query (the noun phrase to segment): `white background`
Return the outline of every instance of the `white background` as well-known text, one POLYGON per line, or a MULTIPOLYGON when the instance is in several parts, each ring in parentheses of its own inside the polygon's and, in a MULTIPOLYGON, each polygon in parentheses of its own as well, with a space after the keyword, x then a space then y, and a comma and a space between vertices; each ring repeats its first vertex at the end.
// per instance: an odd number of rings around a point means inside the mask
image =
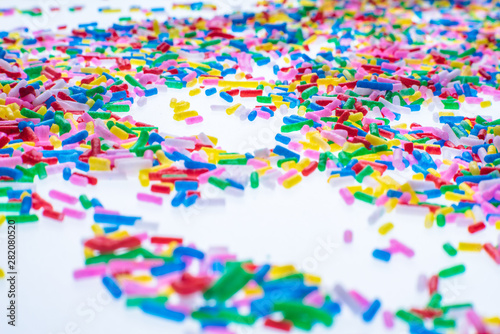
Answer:
MULTIPOLYGON (((466 273, 455 278, 441 281, 441 291, 444 296, 443 304, 473 302, 478 312, 485 316, 500 316, 498 280, 499 269, 485 253, 460 253, 452 259, 442 249, 442 243, 449 242, 456 246, 459 241, 497 243, 498 234, 492 226, 475 235, 470 235, 465 228, 449 225, 443 228, 424 229, 422 215, 387 214, 374 225, 368 225, 367 218, 374 208, 359 201, 348 208, 338 194, 338 190, 326 182, 327 174, 315 172, 289 191, 279 187, 273 190, 262 187, 256 190, 248 188, 242 198, 227 196, 226 208, 171 208, 169 195, 161 207, 137 202, 135 193, 149 189, 141 188, 137 179, 113 181, 100 180, 97 187, 80 188, 63 181, 61 176, 52 176, 36 185, 38 191, 45 199, 51 189, 98 198, 108 210, 120 210, 121 214, 142 216, 145 220, 159 222, 159 230, 150 234, 170 236, 181 236, 205 250, 212 246, 226 246, 241 259, 252 259, 257 263, 294 264, 324 278, 323 290, 330 291, 334 283, 340 283, 347 289, 355 289, 370 300, 377 298, 382 301, 382 310, 396 311, 400 308, 424 307, 428 300, 428 293, 417 293, 417 277, 421 274, 432 275, 444 268, 461 263, 466 265, 466 273), (374 249, 388 247, 390 238, 396 238, 415 250, 415 258, 409 259, 398 253, 388 264, 374 259, 371 254, 374 249), (386 237, 377 233, 380 225, 390 221, 396 226, 386 237), (354 231, 354 242, 349 245, 343 244, 343 234, 346 229, 354 231), (333 249, 321 245, 335 243, 333 249), (318 251, 325 256, 315 257, 318 251)), ((6 280, 0 280, 0 333, 52 334, 71 333, 198 333, 199 329, 197 322, 189 320, 179 324, 146 315, 139 310, 125 309, 124 300, 111 300, 98 279, 74 281, 72 271, 84 265, 82 241, 91 236, 92 215, 89 210, 87 220, 80 221, 67 218, 61 223, 42 218, 38 223, 18 226, 18 317, 16 329, 6 325, 6 280)), ((219 97, 189 99, 192 105, 205 119, 201 124, 189 126, 174 121, 168 103, 173 96, 180 100, 188 94, 170 90, 165 94, 151 98, 144 108, 132 107, 132 114, 136 120, 159 125, 161 131, 177 135, 194 135, 202 132, 219 137, 219 146, 230 151, 245 151, 274 146, 274 135, 281 124, 278 115, 269 121, 258 119, 254 122, 241 121, 236 117, 210 111, 208 104, 223 104, 219 97)), ((123 16, 143 18, 143 14, 128 13, 129 5, 137 2, 122 1, 118 4, 105 1, 85 5, 85 10, 77 13, 67 12, 68 1, 26 1, 24 7, 61 5, 61 12, 47 13, 48 19, 24 16, 0 17, 1 30, 22 26, 40 29, 97 21, 103 29, 123 16), (96 8, 106 6, 126 8, 120 14, 98 14, 96 8)), ((313 333, 385 333, 380 312, 369 326, 345 307, 329 330, 317 325, 313 333)), ((6 255, 5 247, 6 225, 0 227, 0 267, 5 269, 6 255)), ((403 118, 406 123, 417 121, 423 124, 432 124, 430 113, 425 111, 416 116, 403 118)), ((271 332, 260 326, 234 329, 238 333, 264 333, 271 332)), ((407 333, 407 326, 398 321, 393 333, 407 333)), ((154 1, 146 7, 166 6, 166 2, 154 1)), ((12 1, 2 1, 0 7, 12 7, 12 1)), ((65 207, 52 200, 57 211, 65 207)), ((165 14, 158 14, 156 18, 164 20, 165 14)), ((220 1, 220 8, 230 8, 220 1)), ((194 12, 205 16, 209 12, 194 12)), ((176 10, 179 16, 187 14, 176 10)), ((214 192, 205 186, 202 190, 214 192)))

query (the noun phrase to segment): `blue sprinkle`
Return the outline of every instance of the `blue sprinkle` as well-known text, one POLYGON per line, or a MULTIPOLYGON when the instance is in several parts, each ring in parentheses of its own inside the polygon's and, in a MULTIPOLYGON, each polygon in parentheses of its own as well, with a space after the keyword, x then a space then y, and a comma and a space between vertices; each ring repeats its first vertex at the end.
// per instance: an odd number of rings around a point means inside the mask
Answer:
POLYGON ((205 94, 206 96, 210 96, 216 93, 217 91, 218 90, 214 87, 212 88, 208 88, 210 89, 205 90, 205 94))
POLYGON ((179 191, 172 200, 171 203, 172 206, 175 207, 179 207, 183 202, 186 196, 186 193, 183 191, 179 191))
POLYGON ((391 256, 391 255, 389 252, 377 249, 375 249, 372 254, 375 258, 380 260, 383 261, 387 262, 390 260, 391 256))
POLYGON ((122 293, 121 289, 119 287, 116 283, 111 277, 106 276, 102 278, 102 281, 104 285, 111 294, 113 297, 117 299, 121 297, 122 293))
POLYGON ((182 256, 187 256, 195 258, 202 260, 204 257, 204 253, 196 249, 190 247, 178 246, 173 252, 173 256, 176 257, 180 258, 182 256))
POLYGON ((379 300, 377 299, 373 301, 373 302, 367 310, 363 313, 362 317, 365 322, 370 322, 374 317, 380 308, 381 304, 379 300))
POLYGON ((226 92, 222 91, 224 92, 220 92, 220 94, 219 94, 221 98, 225 100, 226 102, 231 103, 233 102, 233 97, 226 92))

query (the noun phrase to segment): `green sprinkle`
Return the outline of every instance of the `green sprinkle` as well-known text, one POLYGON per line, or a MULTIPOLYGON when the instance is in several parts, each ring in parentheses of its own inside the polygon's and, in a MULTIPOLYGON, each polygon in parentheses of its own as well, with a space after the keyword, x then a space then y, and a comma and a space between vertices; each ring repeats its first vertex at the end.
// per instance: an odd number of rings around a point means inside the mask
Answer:
POLYGON ((448 255, 453 257, 457 255, 457 250, 449 243, 447 243, 443 245, 443 248, 448 255))
POLYGON ((438 273, 438 276, 441 278, 446 278, 454 276, 461 274, 465 272, 465 266, 461 264, 456 266, 455 266, 442 270, 438 273))
POLYGON ((25 215, 10 215, 6 216, 6 220, 8 221, 12 220, 16 223, 26 223, 37 222, 39 219, 37 215, 33 214, 29 214, 25 215))
POLYGON ((212 176, 210 176, 208 180, 208 184, 209 183, 222 190, 225 190, 226 187, 230 186, 230 183, 226 181, 216 177, 212 176))

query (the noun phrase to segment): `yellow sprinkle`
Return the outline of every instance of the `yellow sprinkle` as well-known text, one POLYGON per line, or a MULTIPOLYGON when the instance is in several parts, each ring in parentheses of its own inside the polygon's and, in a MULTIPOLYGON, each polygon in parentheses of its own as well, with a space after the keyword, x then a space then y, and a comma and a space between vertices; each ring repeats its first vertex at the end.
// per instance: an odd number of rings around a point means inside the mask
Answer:
POLYGON ((90 248, 84 247, 84 257, 87 259, 93 257, 94 257, 94 251, 90 248))
POLYGON ((420 91, 416 91, 413 95, 409 96, 408 100, 409 99, 412 102, 418 100, 420 97, 421 99, 422 93, 420 91))
POLYGON ((233 114, 241 105, 241 103, 238 103, 226 109, 226 114, 229 115, 233 114))
POLYGON ((463 195, 451 192, 446 192, 445 197, 446 200, 454 201, 458 202, 462 200, 466 199, 468 200, 473 198, 471 196, 463 195))
POLYGON ((104 231, 101 226, 100 226, 97 224, 93 224, 91 227, 92 230, 96 236, 99 236, 104 235, 104 231))
POLYGON ((168 165, 170 166, 173 162, 169 159, 168 159, 163 151, 164 150, 159 150, 155 153, 157 158, 161 165, 168 165))
POLYGON ((491 106, 492 105, 491 101, 482 101, 480 104, 481 108, 486 108, 491 106))
POLYGON ((130 59, 130 64, 134 66, 142 66, 146 65, 146 61, 145 60, 137 59, 130 59))
POLYGON ((364 193, 369 195, 373 195, 374 191, 375 190, 371 187, 368 187, 362 191, 364 193))
POLYGON ((452 61, 450 64, 451 67, 458 68, 462 68, 464 65, 464 63, 456 61, 452 61))
POLYGON ((429 212, 425 217, 424 226, 427 228, 431 228, 433 226, 434 218, 434 214, 431 212, 429 212))
POLYGON ((121 12, 121 9, 103 9, 102 12, 105 13, 117 13, 121 12))
POLYGON ((170 101, 169 107, 170 106, 172 108, 174 108, 177 104, 177 100, 176 98, 172 98, 170 101))
POLYGON ((153 22, 153 29, 156 35, 159 35, 160 33, 160 26, 158 20, 155 19, 153 22))
POLYGON ((91 82, 90 85, 96 86, 94 85, 101 85, 99 84, 104 83, 108 80, 107 79, 104 75, 101 75, 101 76, 91 82))
POLYGON ((59 127, 58 125, 54 123, 54 125, 53 123, 50 129, 50 132, 55 133, 59 133, 59 127))
POLYGON ((111 164, 110 160, 103 158, 94 157, 90 157, 89 160, 90 170, 101 171, 107 171, 111 170, 111 164))
POLYGON ((485 323, 490 324, 496 326, 500 326, 500 317, 496 316, 494 317, 484 318, 485 323))
POLYGON ((112 239, 119 240, 125 238, 129 236, 129 233, 125 230, 121 230, 117 231, 107 234, 107 237, 112 239))
POLYGON ((190 103, 185 101, 181 101, 175 105, 174 109, 174 113, 177 113, 188 110, 190 106, 190 103))
POLYGON ((246 296, 257 296, 262 295, 263 290, 262 289, 260 286, 256 285, 252 286, 247 286, 243 288, 243 292, 244 291, 246 296))
POLYGON ((466 183, 462 183, 459 185, 459 189, 464 191, 467 195, 471 196, 475 193, 474 192, 466 183))
POLYGON ((139 275, 137 276, 132 276, 130 279, 137 282, 144 283, 152 282, 153 278, 152 276, 144 275, 139 275))
POLYGON ((291 177, 283 181, 283 187, 284 187, 288 189, 296 185, 302 180, 302 176, 300 174, 296 174, 291 177))
POLYGON ((189 93, 190 96, 195 96, 199 94, 200 94, 201 90, 200 88, 196 88, 189 91, 189 93))
POLYGON ((269 274, 273 279, 281 278, 281 277, 296 273, 296 268, 292 265, 285 265, 281 266, 274 266, 270 269, 269 274))
POLYGON ((5 276, 5 275, 4 271, 0 268, 0 278, 4 278, 5 276))
POLYGON ((398 199, 396 198, 392 198, 388 200, 384 205, 385 208, 388 213, 394 210, 398 203, 398 199))
POLYGON ((480 174, 480 171, 477 162, 473 161, 472 160, 469 164, 469 171, 470 171, 472 175, 476 176, 480 174))
POLYGON ((185 111, 174 114, 173 119, 177 121, 181 121, 187 118, 191 117, 198 116, 198 112, 194 111, 195 110, 191 110, 189 111, 185 111))
POLYGON ((460 251, 461 251, 480 252, 482 249, 482 244, 478 243, 473 243, 459 242, 458 249, 460 251))
POLYGON ((309 282, 315 284, 320 284, 321 282, 321 277, 314 275, 305 273, 304 276, 305 279, 309 282))
POLYGON ((392 230, 394 226, 393 223, 389 222, 381 226, 378 230, 378 231, 381 235, 385 235, 392 230))
POLYGON ((446 207, 442 208, 436 211, 436 215, 439 214, 447 215, 448 214, 452 213, 454 211, 453 207, 446 207))
MULTIPOLYGON (((51 136, 49 139, 49 140, 54 147, 54 148, 58 148, 62 146, 62 142, 55 136, 51 136)), ((53 126, 58 126, 54 124, 53 124, 53 126)))
POLYGON ((138 176, 141 186, 145 187, 149 186, 149 170, 142 170, 140 171, 138 176))
POLYGON ((8 84, 4 86, 3 85, 3 89, 4 93, 8 94, 10 92, 11 88, 9 84, 8 84))
POLYGON ((111 134, 112 133, 120 139, 123 140, 128 139, 129 136, 128 133, 116 126, 113 126, 110 130, 111 134))
POLYGON ((405 129, 407 128, 407 124, 405 123, 400 123, 402 124, 398 124, 394 126, 394 128, 398 128, 405 129))
POLYGON ((299 163, 296 164, 296 169, 300 172, 310 164, 310 159, 308 158, 304 158, 306 159, 302 159, 299 163))
POLYGON ((418 174, 414 174, 412 178, 414 180, 424 180, 425 177, 424 176, 422 173, 416 173, 418 174))

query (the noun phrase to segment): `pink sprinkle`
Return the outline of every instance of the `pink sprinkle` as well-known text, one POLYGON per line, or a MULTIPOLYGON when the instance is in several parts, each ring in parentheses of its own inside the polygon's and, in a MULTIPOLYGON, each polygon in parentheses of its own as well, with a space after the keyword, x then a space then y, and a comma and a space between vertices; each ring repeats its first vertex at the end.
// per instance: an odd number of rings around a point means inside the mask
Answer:
POLYGON ((260 160, 253 158, 254 159, 249 159, 246 164, 252 166, 257 169, 265 167, 269 166, 268 165, 267 163, 261 160, 260 160))
POLYGON ((474 310, 470 309, 466 312, 466 314, 467 320, 472 324, 478 333, 485 333, 487 332, 486 327, 479 316, 476 314, 474 310))
POLYGON ((218 327, 212 326, 208 326, 204 328, 203 331, 206 334, 235 334, 235 333, 225 328, 218 327))
POLYGON ((367 308, 370 306, 370 302, 359 293, 357 291, 353 290, 352 290, 348 292, 358 303, 360 305, 365 308, 367 308))
POLYGON ((303 144, 302 144, 298 142, 291 141, 288 145, 288 149, 289 148, 294 151, 301 151, 303 148, 303 144))
POLYGON ((145 286, 129 280, 125 280, 123 283, 122 289, 125 294, 131 296, 154 296, 158 294, 158 291, 156 287, 151 287, 145 286))
POLYGON ((219 80, 220 79, 204 79, 203 82, 203 84, 208 86, 212 85, 216 85, 217 87, 219 80))
POLYGON ((165 275, 162 275, 159 279, 158 277, 158 281, 157 285, 158 287, 159 288, 163 286, 170 286, 172 282, 177 281, 182 275, 182 273, 180 272, 173 272, 165 275))
POLYGON ((120 212, 118 211, 104 209, 104 208, 98 206, 94 208, 95 213, 109 214, 116 215, 120 215, 120 212))
POLYGON ((411 193, 407 192, 404 192, 402 196, 399 199, 400 202, 403 203, 408 203, 411 199, 411 193))
POLYGON ((395 252, 400 252, 404 254, 405 256, 410 257, 410 258, 414 256, 414 251, 410 248, 405 245, 394 239, 391 239, 390 241, 391 247, 389 248, 395 252))
POLYGON ((269 113, 264 111, 258 110, 257 112, 257 116, 264 119, 268 119, 270 118, 270 114, 269 113))
POLYGON ((340 194, 342 198, 343 198, 347 205, 352 205, 354 202, 354 197, 350 191, 346 188, 341 188, 339 191, 340 194))
POLYGON ((88 178, 87 178, 83 176, 72 174, 69 179, 70 183, 75 184, 73 185, 81 186, 83 187, 88 185, 88 178))
POLYGON ((384 311, 383 314, 384 323, 387 329, 388 328, 393 328, 394 324, 394 318, 391 312, 388 311, 384 311))
POLYGON ((145 260, 138 262, 131 260, 114 259, 109 262, 109 268, 112 274, 114 273, 121 272, 139 270, 148 270, 153 267, 164 265, 164 261, 159 259, 151 259, 145 260))
POLYGON ((344 242, 347 243, 351 243, 353 238, 353 232, 350 230, 346 230, 344 233, 344 242))
POLYGON ((337 166, 335 162, 336 161, 331 160, 327 160, 326 167, 328 169, 333 169, 337 167, 337 166))
POLYGON ((315 291, 311 293, 304 299, 304 301, 307 305, 308 304, 315 306, 319 308, 320 307, 324 304, 325 300, 324 296, 320 293, 317 291, 315 291))
POLYGON ((197 116, 189 117, 185 119, 186 124, 189 125, 199 123, 203 121, 203 117, 200 115, 197 116))
POLYGON ((163 201, 163 198, 161 197, 145 193, 138 193, 137 195, 137 199, 140 201, 147 202, 159 205, 162 205, 163 201))
POLYGON ((62 212, 65 216, 68 216, 77 219, 84 219, 86 215, 87 214, 83 211, 78 210, 65 207, 62 212))
MULTIPOLYGON (((254 299, 252 298, 246 297, 248 298, 244 298, 236 300, 233 301, 232 304, 233 307, 249 307, 252 301, 253 303, 254 299)), ((205 330, 204 332, 206 333, 205 330)))
POLYGON ((0 167, 14 168, 15 167, 18 165, 20 165, 23 163, 21 157, 12 157, 8 158, 1 158, 0 161, 0 167))
POLYGON ((144 233, 139 233, 132 236, 138 239, 142 242, 143 242, 149 239, 148 234, 147 232, 142 232, 144 233))
POLYGON ((392 121, 393 120, 396 118, 395 114, 386 107, 383 107, 381 110, 382 115, 392 121))
POLYGON ((316 151, 308 149, 304 151, 304 156, 310 158, 310 159, 319 160, 320 151, 316 151))
POLYGON ((377 199, 375 204, 378 206, 381 206, 385 204, 389 199, 386 194, 381 195, 378 199, 377 199))
MULTIPOLYGON (((319 121, 321 116, 318 115, 318 114, 311 112, 307 112, 305 116, 307 119, 311 119, 316 122, 319 121)), ((307 125, 306 124, 303 128, 302 126, 301 133, 303 134, 307 133, 309 130, 309 126, 307 125), (307 126, 307 128, 305 127, 307 126)))
POLYGON ((191 72, 185 76, 184 76, 182 80, 185 82, 188 82, 195 78, 196 78, 196 73, 197 72, 193 71, 191 72))
POLYGON ((49 197, 53 198, 72 205, 76 204, 78 201, 79 200, 75 197, 65 193, 57 191, 58 190, 51 190, 49 193, 49 197))
POLYGON ((75 270, 73 274, 74 278, 77 279, 92 277, 96 276, 100 276, 102 277, 106 275, 106 265, 91 265, 93 266, 88 266, 85 268, 75 270))

